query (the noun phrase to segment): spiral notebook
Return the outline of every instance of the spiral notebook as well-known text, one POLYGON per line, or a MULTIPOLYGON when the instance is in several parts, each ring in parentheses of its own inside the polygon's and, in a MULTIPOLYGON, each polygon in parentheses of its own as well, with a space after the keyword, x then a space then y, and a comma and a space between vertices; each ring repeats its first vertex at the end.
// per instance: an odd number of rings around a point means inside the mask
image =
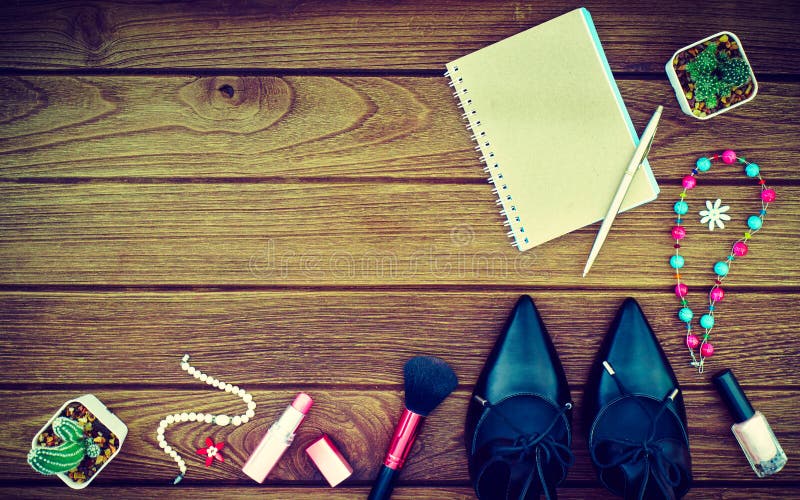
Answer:
MULTIPOLYGON (((516 246, 523 251, 600 220, 604 217, 638 141, 638 137, 619 92, 589 13, 586 9, 580 8, 448 63, 446 74, 467 120, 495 192, 516 246)), ((621 210, 627 210, 655 199, 660 189, 646 160, 636 174, 621 210)))

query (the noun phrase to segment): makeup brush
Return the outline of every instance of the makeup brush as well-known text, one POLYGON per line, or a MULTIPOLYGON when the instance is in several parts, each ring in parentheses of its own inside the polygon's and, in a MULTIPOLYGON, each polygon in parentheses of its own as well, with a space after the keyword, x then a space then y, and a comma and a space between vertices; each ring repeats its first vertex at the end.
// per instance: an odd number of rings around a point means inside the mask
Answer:
POLYGON ((411 449, 423 421, 457 386, 458 380, 451 367, 441 358, 429 356, 418 356, 407 361, 404 367, 405 408, 397 425, 382 467, 367 500, 387 500, 391 495, 395 481, 411 449))

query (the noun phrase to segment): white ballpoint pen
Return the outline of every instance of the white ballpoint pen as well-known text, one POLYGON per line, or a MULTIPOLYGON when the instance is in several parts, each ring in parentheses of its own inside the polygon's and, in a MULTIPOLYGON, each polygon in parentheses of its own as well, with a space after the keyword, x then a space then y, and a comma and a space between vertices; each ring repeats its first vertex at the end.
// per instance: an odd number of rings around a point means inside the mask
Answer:
POLYGON ((604 218, 599 231, 597 235, 583 271, 583 278, 587 275, 603 244, 607 236, 611 226, 619 210, 623 200, 632 182, 634 175, 648 154, 664 107, 659 105, 646 127, 641 137, 641 139, 628 165, 615 195, 604 218))

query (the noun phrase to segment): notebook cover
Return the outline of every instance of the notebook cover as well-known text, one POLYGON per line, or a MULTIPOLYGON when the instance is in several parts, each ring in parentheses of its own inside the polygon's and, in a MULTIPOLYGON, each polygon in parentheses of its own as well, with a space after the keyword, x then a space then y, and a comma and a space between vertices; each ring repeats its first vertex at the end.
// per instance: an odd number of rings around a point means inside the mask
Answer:
MULTIPOLYGON (((580 8, 446 64, 448 73, 490 175, 517 246, 522 251, 603 219, 638 142, 638 137, 617 87, 588 11, 580 8)), ((635 176, 620 210, 627 210, 655 199, 660 190, 646 160, 635 176)))

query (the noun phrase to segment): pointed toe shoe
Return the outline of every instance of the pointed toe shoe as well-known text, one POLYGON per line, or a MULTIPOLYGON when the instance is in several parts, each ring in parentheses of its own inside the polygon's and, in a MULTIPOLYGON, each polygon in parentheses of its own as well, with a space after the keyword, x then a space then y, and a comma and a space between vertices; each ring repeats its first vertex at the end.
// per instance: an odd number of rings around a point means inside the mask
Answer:
POLYGON ((542 494, 547 498, 555 498, 557 485, 564 479, 573 459, 571 451, 571 411, 570 393, 563 369, 552 342, 530 296, 522 296, 515 305, 481 372, 468 407, 465 431, 465 442, 468 458, 470 477, 477 496, 482 500, 507 499, 537 499, 542 494))

